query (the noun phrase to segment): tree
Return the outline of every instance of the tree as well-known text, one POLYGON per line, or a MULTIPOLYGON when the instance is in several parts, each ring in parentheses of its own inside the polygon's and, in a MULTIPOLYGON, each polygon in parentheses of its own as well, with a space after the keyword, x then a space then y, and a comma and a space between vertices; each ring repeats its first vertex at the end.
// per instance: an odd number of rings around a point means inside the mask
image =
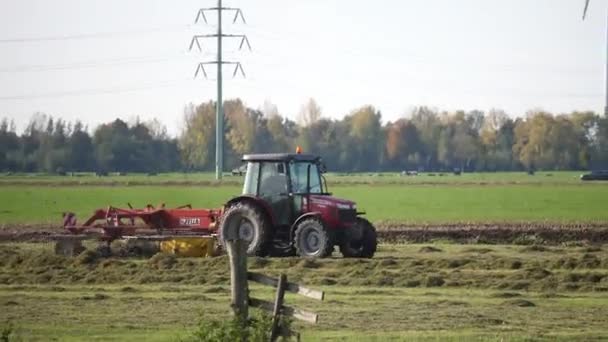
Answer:
POLYGON ((608 168, 608 116, 604 116, 598 120, 596 137, 595 144, 593 151, 593 156, 592 158, 593 162, 592 166, 596 169, 601 169, 608 168))
MULTIPOLYGON (((348 147, 344 146, 339 134, 339 128, 335 121, 327 119, 320 119, 314 123, 301 129, 298 139, 298 145, 307 153, 316 154, 320 156, 325 160, 337 161, 340 157, 340 151, 348 147)), ((333 162, 330 169, 338 170, 339 166, 333 162)))
POLYGON ((496 171, 499 170, 511 170, 513 166, 513 154, 512 150, 513 142, 513 130, 514 126, 513 122, 504 111, 496 109, 491 109, 486 116, 480 134, 480 146, 481 162, 478 168, 480 170, 496 171))
POLYGON ((10 123, 5 117, 0 123, 0 170, 5 171, 16 171, 18 167, 17 161, 16 159, 19 147, 19 138, 15 131, 14 123, 10 123))
POLYGON ((159 121, 158 119, 154 118, 154 119, 146 121, 144 124, 153 140, 169 140, 169 136, 168 135, 166 126, 159 121))
POLYGON ((68 140, 67 147, 67 164, 66 170, 75 171, 90 171, 95 169, 95 152, 91 136, 86 131, 86 129, 80 121, 76 121, 74 125, 72 133, 68 140))
POLYGON ((265 118, 269 119, 274 117, 278 117, 280 116, 279 111, 277 106, 268 100, 265 100, 262 108, 262 112, 265 118))
POLYGON ((243 154, 252 152, 256 135, 256 122, 261 116, 260 112, 255 113, 246 108, 240 99, 225 101, 224 108, 227 123, 226 128, 226 139, 229 147, 227 161, 226 165, 237 164, 243 154))
POLYGON ((594 151, 597 147, 598 139, 597 135, 599 126, 600 118, 599 116, 592 112, 573 112, 566 118, 572 122, 577 137, 578 151, 578 168, 587 169, 593 166, 594 161, 594 151))
POLYGON ((185 108, 184 113, 184 128, 180 136, 179 144, 182 156, 182 161, 185 167, 189 169, 202 170, 208 170, 212 168, 214 164, 212 161, 214 155, 215 139, 215 102, 209 101, 198 106, 190 105, 185 108))
POLYGON ((381 113, 372 106, 368 105, 360 108, 352 112, 350 116, 350 145, 346 145, 353 153, 351 161, 352 169, 356 171, 377 171, 383 156, 384 149, 383 146, 384 139, 381 124, 381 113))
POLYGON ((291 142, 294 137, 289 135, 289 130, 287 126, 287 120, 278 115, 274 115, 267 118, 266 124, 266 128, 271 141, 269 148, 269 152, 278 152, 291 150, 291 142))
POLYGON ((557 146, 555 146, 556 141, 559 137, 556 130, 554 117, 549 113, 542 111, 533 111, 528 113, 526 119, 517 121, 515 128, 515 142, 513 148, 514 154, 526 169, 548 169, 556 166, 557 162, 556 157, 556 152, 557 146))
POLYGON ((104 171, 131 171, 131 156, 134 152, 133 147, 129 140, 129 129, 127 123, 117 118, 114 122, 107 124, 102 124, 95 129, 93 136, 93 140, 95 148, 95 155, 97 164, 100 169, 104 171))
POLYGON ((453 127, 451 131, 452 135, 450 141, 453 153, 453 164, 447 166, 460 168, 462 170, 466 169, 470 170, 473 169, 471 163, 479 157, 478 134, 483 125, 484 117, 483 112, 478 111, 474 111, 466 115, 464 112, 457 112, 451 119, 450 125, 453 127))
POLYGON ((299 115, 299 124, 305 127, 310 125, 316 122, 322 117, 322 113, 321 108, 313 98, 311 98, 301 107, 299 115))
POLYGON ((390 168, 400 170, 407 168, 413 168, 417 167, 422 146, 419 135, 418 130, 414 124, 405 119, 401 119, 396 122, 388 125, 387 129, 386 148, 386 153, 390 168))
POLYGON ((440 137, 442 130, 442 125, 437 111, 431 109, 427 107, 418 107, 413 110, 411 114, 411 122, 417 127, 422 145, 421 157, 422 165, 426 170, 430 170, 438 168, 438 145, 440 141, 440 137))

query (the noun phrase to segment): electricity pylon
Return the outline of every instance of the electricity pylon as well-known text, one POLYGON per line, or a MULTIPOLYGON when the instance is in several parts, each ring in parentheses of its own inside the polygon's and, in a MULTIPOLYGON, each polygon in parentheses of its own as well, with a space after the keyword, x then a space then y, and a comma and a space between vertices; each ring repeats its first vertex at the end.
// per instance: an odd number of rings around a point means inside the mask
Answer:
POLYGON ((204 12, 217 11, 218 27, 216 34, 205 34, 193 36, 190 44, 189 51, 196 45, 199 51, 203 51, 199 39, 212 38, 217 38, 217 59, 213 61, 200 62, 196 69, 194 77, 196 78, 201 71, 206 79, 207 75, 204 65, 215 64, 217 67, 217 88, 216 111, 216 179, 221 180, 223 172, 224 116, 223 109, 223 96, 222 98, 223 87, 222 66, 226 64, 235 65, 233 76, 234 78, 239 70, 245 78, 245 75, 241 63, 232 61, 224 61, 222 54, 222 38, 241 38, 239 49, 243 48, 245 43, 250 51, 251 49, 247 35, 233 34, 226 34, 222 32, 222 11, 229 11, 235 12, 233 23, 240 17, 244 24, 246 22, 242 12, 239 8, 226 7, 222 7, 222 0, 218 0, 218 7, 203 8, 199 10, 196 16, 195 24, 202 20, 206 23, 208 22, 204 12))

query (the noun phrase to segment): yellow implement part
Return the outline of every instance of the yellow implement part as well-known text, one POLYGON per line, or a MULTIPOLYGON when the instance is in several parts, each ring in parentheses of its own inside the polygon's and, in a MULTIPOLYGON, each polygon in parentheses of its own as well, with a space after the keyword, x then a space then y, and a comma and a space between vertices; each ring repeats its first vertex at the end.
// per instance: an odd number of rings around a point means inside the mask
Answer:
POLYGON ((162 241, 160 244, 160 251, 167 253, 171 253, 183 257, 209 257, 217 255, 216 245, 216 241, 214 237, 186 237, 182 238, 177 238, 172 240, 162 241))

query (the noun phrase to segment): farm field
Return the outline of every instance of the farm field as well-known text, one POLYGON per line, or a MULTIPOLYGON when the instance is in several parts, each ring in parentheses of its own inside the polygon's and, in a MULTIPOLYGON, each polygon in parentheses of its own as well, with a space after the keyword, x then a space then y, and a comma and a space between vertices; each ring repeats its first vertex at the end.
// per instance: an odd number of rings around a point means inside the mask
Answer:
MULTIPOLYGON (((330 190, 337 196, 354 200, 358 203, 358 208, 367 212, 367 217, 373 222, 392 222, 416 224, 429 223, 464 222, 530 221, 575 222, 608 221, 608 212, 605 205, 608 201, 608 184, 592 184, 576 185, 562 184, 540 185, 407 185, 398 186, 362 184, 330 186, 330 190)), ((0 224, 7 226, 11 224, 43 224, 52 226, 60 224, 62 212, 73 211, 82 219, 91 215, 95 209, 111 205, 125 208, 129 202, 137 208, 149 204, 157 205, 164 202, 168 207, 189 204, 201 208, 219 207, 242 190, 239 186, 150 186, 57 186, 49 187, 29 185, 13 186, 0 186, 0 224)))
MULTIPOLYGON (((327 175, 330 190, 337 196, 354 200, 379 229, 380 250, 372 260, 334 258, 312 261, 295 258, 249 258, 249 269, 272 276, 284 273, 293 281, 326 291, 326 302, 318 303, 288 295, 287 302, 320 313, 319 325, 295 324, 304 341, 401 341, 431 341, 608 340, 608 210, 608 183, 579 181, 577 172, 557 172, 532 175, 508 173, 404 177, 397 174, 327 175)), ((44 238, 11 239, 20 232, 36 232, 60 229, 62 212, 74 211, 81 221, 97 209, 111 205, 123 207, 165 203, 169 207, 187 204, 204 208, 220 207, 228 199, 241 192, 241 177, 228 177, 218 184, 211 174, 134 175, 101 177, 86 174, 79 177, 36 175, 0 176, 0 308, 0 329, 10 322, 18 339, 31 341, 185 341, 201 319, 229 317, 229 280, 227 258, 189 259, 160 254, 150 257, 101 257, 89 251, 73 259, 54 255, 52 243, 44 238)), ((273 296, 272 289, 253 286, 252 293, 269 301, 273 296)), ((121 245, 116 243, 113 250, 120 256, 121 245)))
MULTIPOLYGON (((580 175, 586 172, 570 171, 561 171, 557 172, 537 172, 533 177, 523 172, 467 173, 457 176, 450 173, 433 172, 421 173, 417 176, 403 176, 399 173, 327 173, 326 177, 330 185, 335 184, 553 184, 558 183, 581 184, 580 175)), ((41 185, 181 185, 195 184, 214 185, 240 185, 243 177, 226 174, 221 182, 216 181, 213 173, 198 172, 200 173, 167 173, 150 176, 146 174, 133 174, 119 175, 114 173, 104 177, 98 177, 93 173, 77 173, 65 176, 31 173, 0 174, 0 185, 32 184, 41 185)))
MULTIPOLYGON (((312 261, 294 258, 274 259, 251 258, 249 262, 250 269, 270 275, 285 272, 291 280, 326 291, 326 300, 320 303, 292 296, 287 297, 288 303, 320 313, 320 323, 314 326, 297 323, 304 341, 337 340, 490 340, 605 340, 608 336, 608 249, 604 247, 552 247, 503 245, 399 244, 381 246, 377 257, 371 260, 331 259, 312 261)), ((183 259, 160 255, 150 259, 132 258, 95 259, 89 256, 70 259, 53 255, 51 244, 2 244, 0 248, 0 303, 5 309, 0 311, 0 322, 13 321, 16 334, 27 340, 98 341, 173 341, 188 337, 199 319, 227 317, 229 298, 227 258, 183 259)), ((274 293, 269 289, 255 286, 251 290, 257 297, 271 299, 274 293)))

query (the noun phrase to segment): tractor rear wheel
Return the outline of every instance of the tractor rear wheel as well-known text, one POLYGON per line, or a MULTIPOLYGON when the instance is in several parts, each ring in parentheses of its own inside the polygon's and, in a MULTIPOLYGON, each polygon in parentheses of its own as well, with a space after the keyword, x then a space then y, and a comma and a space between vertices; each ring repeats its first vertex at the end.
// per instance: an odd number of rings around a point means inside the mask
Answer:
POLYGON ((358 217, 352 227, 346 230, 342 243, 340 245, 340 250, 344 257, 357 258, 372 258, 377 248, 377 237, 376 230, 370 222, 364 218, 358 217))
POLYGON ((318 218, 306 218, 296 226, 294 243, 298 255, 302 257, 321 258, 330 256, 333 250, 333 244, 328 233, 323 224, 318 218))
POLYGON ((255 206, 245 203, 238 203, 229 207, 222 216, 219 227, 219 239, 221 244, 225 246, 225 241, 233 237, 234 231, 236 231, 237 238, 246 241, 247 245, 247 255, 264 256, 267 254, 267 246, 269 241, 270 231, 270 224, 261 210, 255 206))

